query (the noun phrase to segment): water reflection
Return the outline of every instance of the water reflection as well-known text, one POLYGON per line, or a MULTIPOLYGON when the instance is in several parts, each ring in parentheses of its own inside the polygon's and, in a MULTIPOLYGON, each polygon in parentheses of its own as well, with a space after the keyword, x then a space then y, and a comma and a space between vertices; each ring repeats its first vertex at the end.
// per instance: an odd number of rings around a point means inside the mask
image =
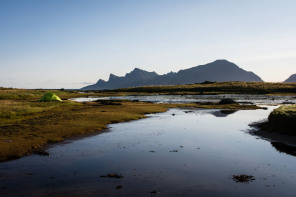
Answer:
POLYGON ((52 157, 43 157, 34 155, 0 164, 0 196, 7 196, 67 196, 153 196, 157 195, 170 196, 255 196, 263 195, 274 196, 294 196, 295 188, 296 158, 286 154, 281 154, 273 148, 269 142, 259 139, 244 132, 249 129, 248 123, 266 118, 272 108, 265 110, 238 111, 225 117, 217 117, 213 114, 221 113, 220 110, 189 110, 173 109, 165 113, 149 115, 150 118, 131 122, 110 125, 111 129, 103 134, 69 142, 51 147, 48 151, 52 157), (247 184, 234 182, 231 177, 235 174, 246 174, 254 176, 256 180, 247 184), (112 178, 100 177, 112 173, 120 175, 124 178, 112 178))
POLYGON ((122 96, 100 97, 88 97, 76 98, 70 99, 79 102, 85 102, 99 100, 116 100, 120 99, 129 100, 137 100, 146 102, 161 103, 180 103, 203 102, 218 102, 224 98, 230 98, 242 104, 281 104, 296 103, 296 100, 294 96, 290 96, 268 95, 261 95, 239 94, 221 94, 217 95, 136 95, 122 96))
POLYGON ((238 110, 222 110, 218 111, 214 111, 212 114, 216 117, 226 117, 231 114, 233 114, 238 110))
POLYGON ((296 156, 296 147, 294 146, 288 145, 284 143, 280 142, 271 142, 272 146, 280 152, 283 152, 291 155, 296 156))

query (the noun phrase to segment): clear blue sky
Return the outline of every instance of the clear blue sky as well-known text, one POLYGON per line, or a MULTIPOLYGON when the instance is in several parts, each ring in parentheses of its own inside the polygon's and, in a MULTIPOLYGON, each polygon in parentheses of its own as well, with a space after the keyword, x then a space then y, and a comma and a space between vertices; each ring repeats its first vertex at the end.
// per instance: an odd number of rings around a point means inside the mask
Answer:
POLYGON ((171 71, 176 71, 211 62, 217 59, 226 59, 246 70, 255 72, 265 81, 275 82, 284 80, 296 72, 296 0, 290 0, 147 0, 0 0, 0 86, 5 87, 30 88, 80 88, 101 79, 107 80, 110 73, 121 76, 137 67, 149 71, 155 71, 161 75, 171 71))

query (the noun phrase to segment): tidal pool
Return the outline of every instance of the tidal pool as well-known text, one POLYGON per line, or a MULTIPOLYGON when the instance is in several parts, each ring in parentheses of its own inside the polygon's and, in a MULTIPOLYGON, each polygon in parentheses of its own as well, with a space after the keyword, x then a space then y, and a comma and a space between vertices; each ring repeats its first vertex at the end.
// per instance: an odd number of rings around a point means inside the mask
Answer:
POLYGON ((69 99, 78 102, 86 102, 100 100, 115 100, 120 99, 133 100, 137 100, 146 102, 161 103, 180 103, 203 102, 218 102, 224 98, 230 98, 240 103, 245 103, 264 104, 275 105, 284 103, 295 104, 296 100, 295 96, 268 95, 244 94, 221 94, 217 95, 134 95, 122 96, 100 97, 85 97, 69 99))
POLYGON ((246 110, 228 114, 223 113, 219 110, 195 110, 173 109, 163 113, 148 115, 149 118, 123 123, 109 125, 110 127, 105 133, 68 141, 49 147, 47 151, 52 155, 49 157, 33 155, 16 160, 0 163, 0 196, 154 196, 295 196, 296 188, 296 157, 285 153, 278 152, 271 143, 248 133, 250 123, 265 119, 274 107, 268 107, 268 110, 246 110), (235 175, 244 174, 254 176, 255 180, 248 183, 237 183, 231 179, 235 175), (123 176, 123 178, 115 178, 101 177, 111 173, 123 176))

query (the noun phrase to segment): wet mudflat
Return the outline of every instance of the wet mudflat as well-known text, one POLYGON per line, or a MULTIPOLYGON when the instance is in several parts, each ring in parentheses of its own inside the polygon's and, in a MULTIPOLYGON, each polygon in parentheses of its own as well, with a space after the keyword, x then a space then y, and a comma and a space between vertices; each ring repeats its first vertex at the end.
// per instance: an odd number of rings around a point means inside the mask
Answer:
POLYGON ((248 133, 249 123, 266 118, 274 107, 268 107, 268 110, 247 110, 230 113, 224 113, 219 110, 194 110, 172 109, 164 113, 149 115, 149 118, 135 121, 110 125, 111 128, 102 134, 55 145, 47 149, 51 156, 30 155, 17 160, 0 163, 0 196, 262 196, 295 196, 296 188, 296 157, 279 151, 269 142, 248 133), (234 176, 246 175, 252 177, 246 182, 240 182, 233 180, 234 176))

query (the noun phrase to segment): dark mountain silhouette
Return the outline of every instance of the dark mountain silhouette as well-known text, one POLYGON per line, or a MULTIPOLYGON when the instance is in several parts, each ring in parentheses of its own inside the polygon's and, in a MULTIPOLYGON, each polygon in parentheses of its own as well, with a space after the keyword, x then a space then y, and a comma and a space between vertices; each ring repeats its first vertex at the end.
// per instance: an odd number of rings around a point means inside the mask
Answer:
POLYGON ((283 82, 290 83, 296 83, 296 74, 291 75, 288 79, 287 79, 283 82))
POLYGON ((117 75, 110 74, 109 79, 107 82, 101 79, 95 84, 93 85, 87 86, 81 89, 88 90, 93 90, 110 89, 114 89, 128 87, 138 86, 142 86, 146 85, 146 82, 151 81, 154 77, 159 76, 159 75, 154 72, 149 72, 142 70, 138 68, 135 68, 132 72, 128 73, 123 77, 115 76, 117 75))
POLYGON ((163 75, 159 75, 154 72, 149 72, 136 68, 130 73, 127 73, 124 77, 120 77, 110 74, 109 80, 105 81, 100 79, 96 84, 87 86, 81 89, 86 90, 94 90, 113 89, 129 87, 134 87, 150 85, 168 85, 187 84, 200 83, 206 81, 215 81, 219 82, 228 81, 262 81, 262 79, 258 76, 252 72, 246 71, 240 68, 236 65, 226 60, 217 60, 211 63, 190 68, 189 69, 181 70, 177 73, 171 72, 167 74, 163 75))

